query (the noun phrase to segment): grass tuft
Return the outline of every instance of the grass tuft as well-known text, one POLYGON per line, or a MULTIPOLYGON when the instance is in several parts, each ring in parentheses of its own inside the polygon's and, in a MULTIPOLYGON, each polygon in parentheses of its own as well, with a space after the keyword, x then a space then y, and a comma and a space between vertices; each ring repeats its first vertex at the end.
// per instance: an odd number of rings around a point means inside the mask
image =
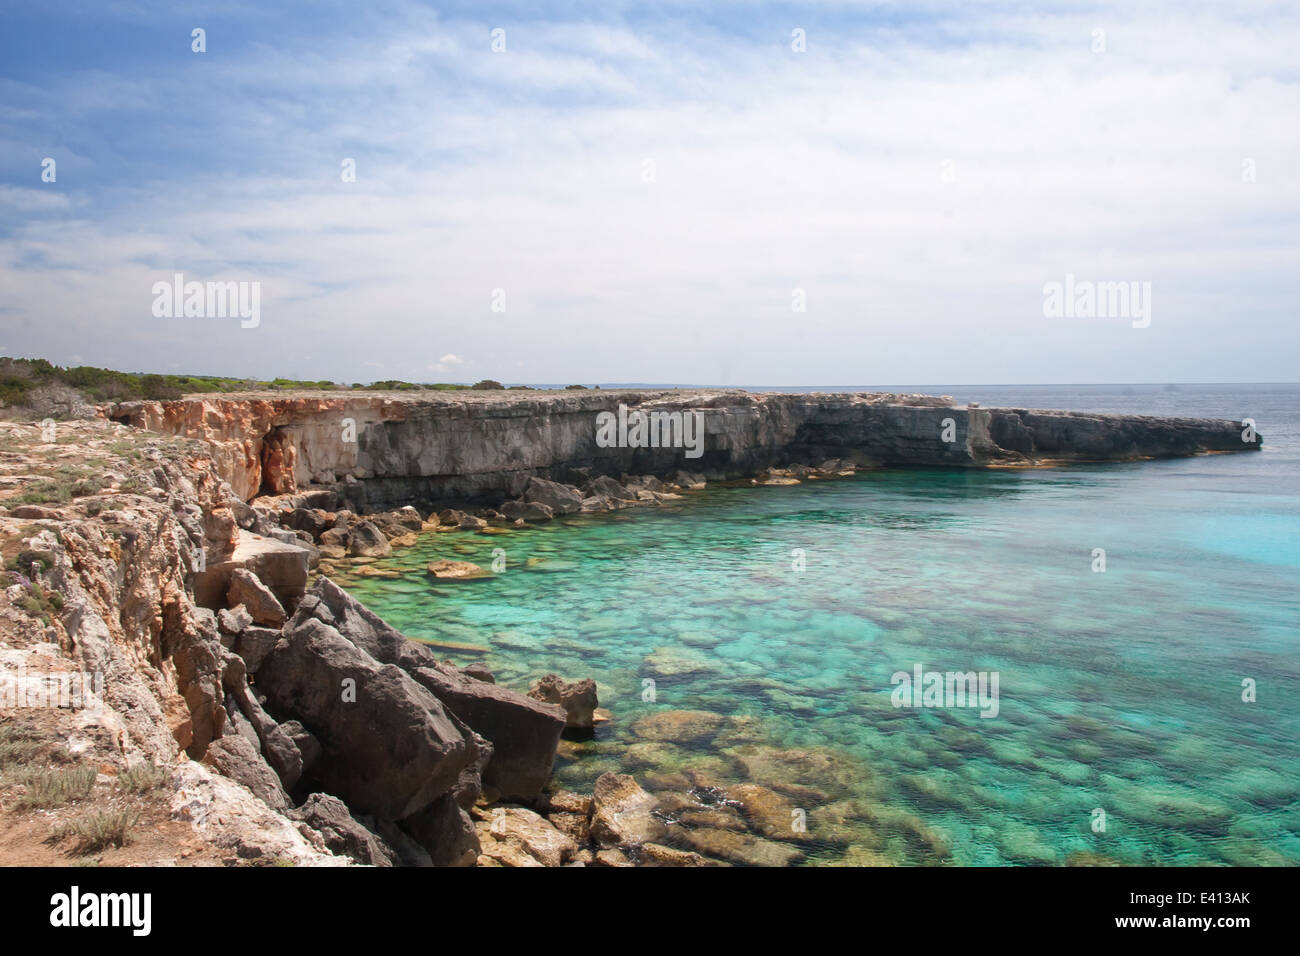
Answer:
POLYGON ((125 792, 142 794, 151 792, 162 786, 168 779, 168 773, 166 769, 150 763, 141 763, 134 765, 121 772, 118 777, 118 784, 125 792))
POLYGON ((69 838, 76 840, 72 853, 80 855, 97 852, 110 847, 124 847, 131 842, 131 830, 138 821, 138 816, 129 809, 104 811, 95 811, 63 824, 56 828, 51 835, 50 840, 56 842, 69 838))
POLYGON ((96 782, 97 772, 94 767, 87 766, 60 770, 30 770, 19 779, 26 789, 17 802, 18 809, 55 808, 63 806, 70 802, 87 798, 96 782))

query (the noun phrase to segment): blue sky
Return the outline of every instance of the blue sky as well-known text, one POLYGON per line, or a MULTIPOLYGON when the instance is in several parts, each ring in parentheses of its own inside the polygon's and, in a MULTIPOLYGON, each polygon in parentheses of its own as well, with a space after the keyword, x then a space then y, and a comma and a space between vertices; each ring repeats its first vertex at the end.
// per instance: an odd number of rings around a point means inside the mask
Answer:
POLYGON ((1292 5, 997 3, 618 4, 230 3, 56 2, 0 8, 0 353, 140 370, 368 380, 632 381, 733 384, 952 382, 1296 381, 1300 268, 1300 16, 1292 5), (262 320, 154 318, 152 285, 178 272, 191 280, 260 282, 262 320), (1151 282, 1151 323, 1043 316, 1043 286, 1069 274, 1081 280, 1151 282), (206 53, 191 52, 193 28, 206 30, 206 53), (56 160, 57 181, 41 182, 44 158, 56 160), (356 182, 339 176, 343 159, 356 160, 356 182), (505 51, 492 52, 495 28, 505 30, 505 51), (806 35, 806 52, 792 50, 792 30, 806 35), (496 289, 504 290, 505 312, 490 309, 496 289))

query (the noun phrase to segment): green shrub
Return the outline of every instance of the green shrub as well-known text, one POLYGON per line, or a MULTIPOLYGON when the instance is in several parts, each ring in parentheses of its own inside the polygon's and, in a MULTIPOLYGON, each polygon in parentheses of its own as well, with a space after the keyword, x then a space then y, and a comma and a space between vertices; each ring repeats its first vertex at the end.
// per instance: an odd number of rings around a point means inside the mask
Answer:
POLYGON ((68 502, 73 496, 73 483, 66 480, 43 480, 32 485, 19 494, 18 499, 21 503, 27 504, 64 503, 68 502))

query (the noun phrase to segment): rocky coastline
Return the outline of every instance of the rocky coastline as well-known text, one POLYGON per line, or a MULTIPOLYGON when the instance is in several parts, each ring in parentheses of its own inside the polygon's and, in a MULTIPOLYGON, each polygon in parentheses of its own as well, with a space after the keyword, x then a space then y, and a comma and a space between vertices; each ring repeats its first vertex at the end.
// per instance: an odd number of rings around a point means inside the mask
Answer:
MULTIPOLYGON (((554 790, 550 776, 563 736, 605 719, 593 681, 547 674, 526 692, 500 686, 482 665, 455 666, 437 646, 409 640, 335 585, 330 576, 341 563, 384 556, 429 534, 491 534, 564 516, 662 505, 717 482, 771 486, 834 479, 882 465, 1019 466, 1257 450, 1235 422, 960 407, 943 398, 888 395, 756 395, 735 391, 632 392, 331 397, 327 393, 131 403, 101 407, 98 419, 56 425, 2 423, 6 450, 0 475, 0 539, 7 568, 0 616, 5 674, 91 673, 103 676, 93 707, 22 710, 0 701, 0 730, 35 740, 28 765, 3 783, 22 801, 40 774, 66 774, 65 765, 93 766, 95 794, 183 831, 187 852, 217 862, 395 865, 702 865, 794 862, 799 852, 770 833, 790 815, 781 795, 753 783, 722 793, 700 779, 671 814, 628 775, 608 772, 588 795, 554 790), (704 443, 697 460, 672 447, 600 447, 592 419, 618 406, 703 415, 704 443), (689 849, 669 845, 666 826, 676 812, 726 817, 689 849), (167 773, 148 798, 125 796, 120 782, 142 765, 167 773)), ((470 577, 487 572, 466 562, 437 561, 427 571, 435 577, 470 577)))

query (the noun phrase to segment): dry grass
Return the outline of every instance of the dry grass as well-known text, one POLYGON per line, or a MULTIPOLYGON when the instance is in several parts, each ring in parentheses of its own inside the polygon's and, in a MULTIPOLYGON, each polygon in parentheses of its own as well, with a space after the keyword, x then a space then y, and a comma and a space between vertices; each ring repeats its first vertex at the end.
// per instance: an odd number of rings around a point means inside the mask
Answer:
POLYGON ((97 772, 94 767, 85 766, 62 770, 30 770, 19 781, 25 785, 25 792, 17 799, 17 809, 55 808, 63 806, 73 801, 85 799, 89 795, 95 784, 97 772))
POLYGON ((71 838, 76 841, 72 849, 75 854, 85 854, 97 852, 112 847, 124 847, 131 842, 131 830, 138 820, 138 815, 130 809, 118 809, 92 812, 60 825, 51 835, 50 840, 56 842, 71 838))
POLYGON ((37 755, 48 740, 33 727, 15 720, 0 721, 0 772, 21 771, 34 761, 37 755))
POLYGON ((121 772, 117 779, 119 787, 129 793, 143 794, 152 792, 162 786, 168 779, 168 773, 166 769, 149 763, 138 763, 121 772))

